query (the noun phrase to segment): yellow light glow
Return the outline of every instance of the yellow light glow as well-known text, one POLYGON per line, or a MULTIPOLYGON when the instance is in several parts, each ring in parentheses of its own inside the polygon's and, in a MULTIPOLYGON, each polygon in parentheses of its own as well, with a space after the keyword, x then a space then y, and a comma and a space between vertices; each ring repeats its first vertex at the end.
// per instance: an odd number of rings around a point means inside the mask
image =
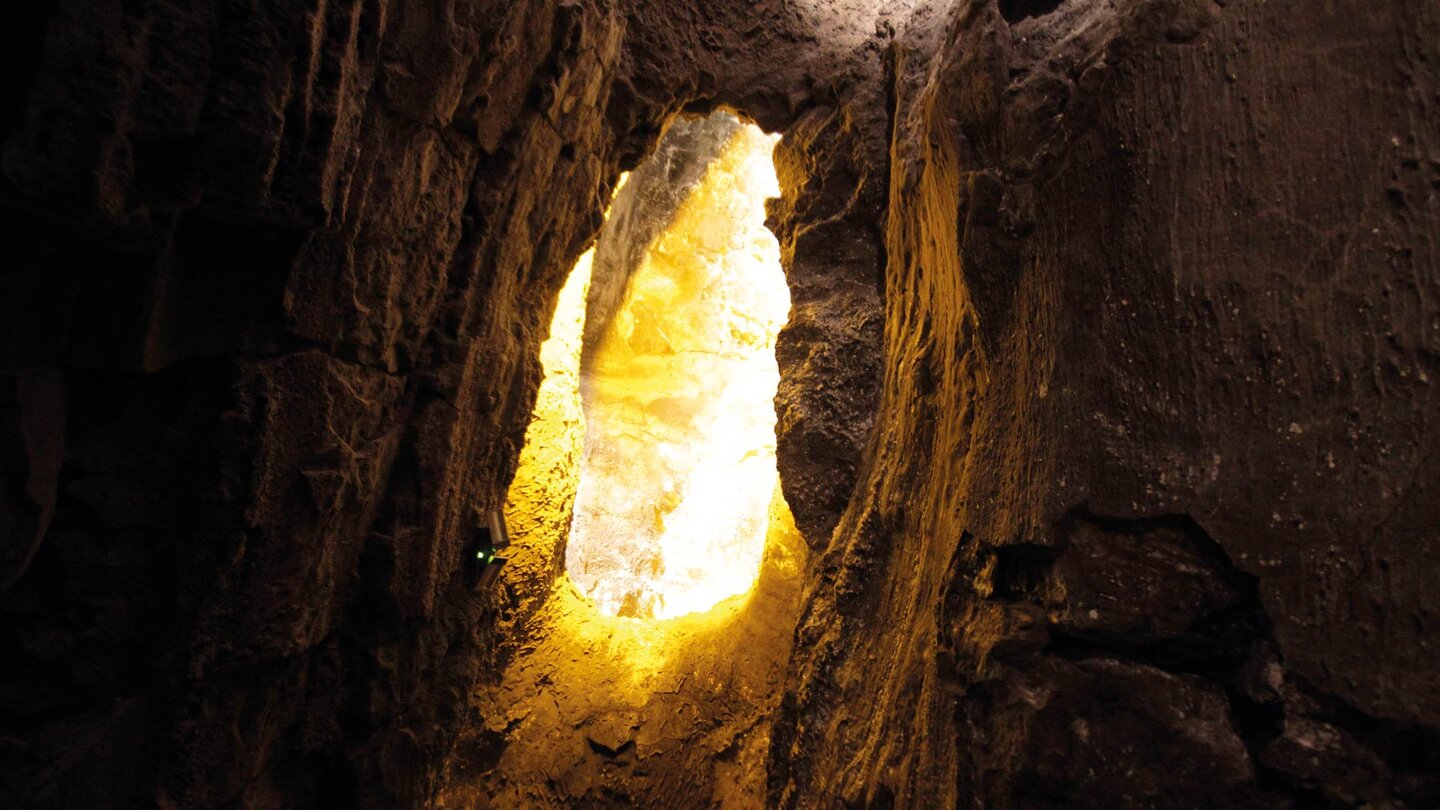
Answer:
MULTIPOLYGON (((606 331, 586 344, 586 304, 592 282, 605 287, 610 269, 586 252, 560 294, 541 357, 545 374, 504 510, 512 539, 502 577, 513 604, 534 606, 514 633, 520 645, 500 682, 477 690, 486 731, 508 743, 478 803, 483 806, 529 806, 529 786, 549 779, 578 801, 594 769, 590 758, 574 759, 589 737, 631 739, 640 761, 673 750, 674 707, 695 705, 683 693, 723 694, 728 714, 766 717, 776 705, 798 607, 806 549, 780 490, 774 455, 775 335, 788 314, 789 299, 773 238, 763 226, 763 198, 778 192, 769 158, 773 140, 748 127, 726 145, 640 261, 606 331), (621 561, 614 569, 579 573, 585 546, 621 561), (554 576, 573 521, 566 562, 569 576, 554 576), (586 500, 586 493, 615 493, 615 501, 586 500), (637 610, 618 615, 628 592, 637 610), (637 526, 605 519, 640 518, 637 526)), ((733 752, 717 769, 720 805, 756 806, 764 788, 762 761, 769 743, 763 724, 737 738, 731 721, 699 722, 684 747, 733 752)), ((477 798, 456 796, 455 806, 471 806, 477 798)), ((613 306, 608 286, 595 296, 613 306)))
POLYGON ((547 560, 568 526, 584 434, 584 418, 578 392, 585 303, 590 284, 594 254, 593 246, 579 258, 560 294, 550 328, 550 333, 540 349, 544 374, 515 475, 506 497, 505 520, 518 553, 508 567, 515 573, 547 560))
POLYGON ((596 347, 584 387, 585 445, 565 566, 572 579, 605 615, 667 618, 707 609, 727 597, 749 591, 758 573, 777 482, 773 400, 778 380, 774 351, 776 335, 788 316, 789 296, 774 237, 765 226, 764 200, 780 192, 770 157, 776 139, 748 125, 732 136, 632 274, 623 299, 596 347))
MULTIPOLYGON (((589 292, 595 248, 583 252, 559 294, 547 339, 542 343, 540 355, 544 374, 513 480, 507 494, 504 513, 513 544, 505 577, 513 583, 534 586, 546 579, 548 565, 568 528, 577 483, 585 429, 579 386, 586 297, 589 292)), ((625 186, 629 174, 621 174, 615 193, 625 186)))

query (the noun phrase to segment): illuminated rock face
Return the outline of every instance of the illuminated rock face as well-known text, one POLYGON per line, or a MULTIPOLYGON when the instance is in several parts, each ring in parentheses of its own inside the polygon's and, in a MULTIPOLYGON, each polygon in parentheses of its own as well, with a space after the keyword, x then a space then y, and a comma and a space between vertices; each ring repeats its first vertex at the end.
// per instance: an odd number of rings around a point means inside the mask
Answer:
POLYGON ((774 352, 776 337, 787 316, 790 301, 775 239, 765 225, 764 200, 780 193, 770 158, 775 139, 748 125, 732 133, 631 272, 621 299, 600 330, 581 381, 586 429, 583 461, 566 561, 568 574, 605 614, 665 618, 705 609, 750 587, 758 570, 777 483, 773 401, 779 377, 774 352))

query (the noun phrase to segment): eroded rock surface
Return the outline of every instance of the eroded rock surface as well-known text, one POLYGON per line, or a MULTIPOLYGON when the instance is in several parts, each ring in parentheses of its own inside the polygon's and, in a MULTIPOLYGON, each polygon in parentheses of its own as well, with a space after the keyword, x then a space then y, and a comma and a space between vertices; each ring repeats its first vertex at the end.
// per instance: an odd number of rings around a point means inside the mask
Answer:
POLYGON ((1230 806, 1324 802, 1425 806, 1435 800, 1434 644, 1434 568, 1433 429, 1436 321, 1437 132, 1424 124, 1435 104, 1437 12, 1423 3, 1342 3, 1302 14, 1259 2, 924 2, 897 33, 893 63, 884 380, 868 472, 818 566, 772 748, 771 795, 787 807, 816 802, 991 806, 1026 804, 1230 806))
MULTIPOLYGON (((783 196, 770 210, 796 305, 779 341, 778 452, 783 484, 812 555, 778 710, 767 719, 768 756, 744 748, 733 762, 766 780, 765 805, 1264 804, 1435 806, 1440 796, 1436 433, 1440 282, 1440 8, 1423 0, 1294 5, 1254 0, 1027 0, 608 2, 89 3, 58 0, 11 9, 0 61, 0 687, 0 800, 20 806, 421 806, 487 768, 508 726, 476 704, 518 658, 518 629, 547 611, 554 558, 493 592, 473 592, 464 561, 510 480, 539 382, 538 349, 564 276, 593 237, 619 171, 635 166, 675 114, 727 106, 786 137, 777 150, 783 196)), ((589 732, 616 804, 655 792, 622 776, 636 750, 603 712, 589 732)), ((719 765, 686 786, 685 798, 721 796, 719 765)), ((513 794, 564 799, 532 783, 513 794)))
POLYGON ((538 349, 564 276, 595 232, 616 177, 643 156, 673 114, 728 103, 774 131, 811 105, 818 84, 839 81, 874 32, 873 11, 836 20, 809 4, 538 3, 295 3, 268 6, 50 3, 25 8, 7 28, 0 119, 4 254, 0 280, 3 536, 0 650, 0 767, 5 795, 27 806, 309 804, 421 805, 438 792, 441 770, 459 729, 478 720, 469 700, 476 683, 499 677, 515 640, 498 634, 541 607, 531 590, 472 592, 466 565, 487 512, 499 504, 512 474, 539 380, 538 349))

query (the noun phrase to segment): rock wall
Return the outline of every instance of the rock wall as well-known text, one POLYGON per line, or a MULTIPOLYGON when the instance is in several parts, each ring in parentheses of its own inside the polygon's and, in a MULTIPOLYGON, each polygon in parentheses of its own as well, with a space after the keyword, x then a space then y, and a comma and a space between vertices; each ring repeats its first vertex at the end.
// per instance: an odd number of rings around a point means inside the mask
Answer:
POLYGON ((1312 803, 1426 806, 1436 801, 1440 719, 1434 704, 1436 502, 1435 429, 1437 234, 1436 9, 1424 3, 1334 3, 1304 11, 1267 2, 1071 2, 920 5, 892 48, 895 125, 891 147, 884 384, 870 468, 815 573, 772 750, 771 792, 779 804, 1184 806, 1312 803))
POLYGON ((0 588, 0 792, 22 806, 419 805, 431 798, 458 729, 477 720, 469 698, 477 681, 498 678, 509 647, 495 632, 539 607, 510 592, 473 593, 462 563, 485 514, 504 497, 539 380, 538 348, 564 276, 595 231, 615 177, 641 157, 676 111, 731 105, 774 131, 808 107, 816 85, 835 83, 873 32, 872 14, 822 24, 842 33, 817 44, 812 8, 753 3, 321 2, 84 3, 59 0, 18 9, 5 35, 0 158, 0 335, 0 588))
POLYGON ((512 647, 497 631, 544 607, 526 595, 470 590, 462 562, 485 512, 504 496, 538 383, 538 348, 564 275, 593 236, 614 178, 639 160, 674 113, 728 106, 786 137, 776 152, 784 194, 771 211, 796 305, 779 345, 778 443, 783 486, 815 559, 768 761, 770 803, 819 804, 1435 803, 1440 699, 1435 682, 1436 560, 1437 191, 1437 9, 1423 0, 1288 5, 1257 0, 1010 0, 679 2, 145 2, 51 0, 11 11, 0 61, 0 798, 19 806, 422 805, 434 796, 459 729, 475 725, 474 684, 499 679, 512 647))
POLYGON ((58 3, 32 33, 41 41, 22 112, 5 122, 5 368, 19 370, 13 402, 65 424, 65 434, 25 430, 22 475, 31 515, 54 515, 28 570, 4 596, 5 704, 7 789, 40 804, 308 804, 323 796, 375 804, 414 803, 426 796, 489 643, 483 601, 457 573, 472 525, 503 494, 532 399, 548 303, 598 218, 616 139, 603 124, 624 21, 614 8, 534 4, 281 3, 263 8, 217 1, 195 5, 58 3))

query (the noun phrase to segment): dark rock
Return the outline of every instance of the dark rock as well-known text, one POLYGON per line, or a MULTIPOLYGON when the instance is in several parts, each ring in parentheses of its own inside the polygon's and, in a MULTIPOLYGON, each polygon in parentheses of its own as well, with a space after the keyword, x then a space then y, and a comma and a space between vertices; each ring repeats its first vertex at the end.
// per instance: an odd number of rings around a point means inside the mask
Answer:
POLYGON ((1256 786, 1256 775, 1243 742, 1231 725, 1226 694, 1214 684, 1200 678, 1172 675, 1146 666, 1104 659, 1075 662, 1053 661, 1026 672, 1007 672, 1002 683, 985 683, 971 696, 977 699, 962 712, 963 722, 974 722, 977 770, 961 777, 975 807, 1012 803, 1028 807, 1253 807, 1266 804, 1256 786), (1006 731, 1021 729, 1027 733, 1018 737, 1006 731))

